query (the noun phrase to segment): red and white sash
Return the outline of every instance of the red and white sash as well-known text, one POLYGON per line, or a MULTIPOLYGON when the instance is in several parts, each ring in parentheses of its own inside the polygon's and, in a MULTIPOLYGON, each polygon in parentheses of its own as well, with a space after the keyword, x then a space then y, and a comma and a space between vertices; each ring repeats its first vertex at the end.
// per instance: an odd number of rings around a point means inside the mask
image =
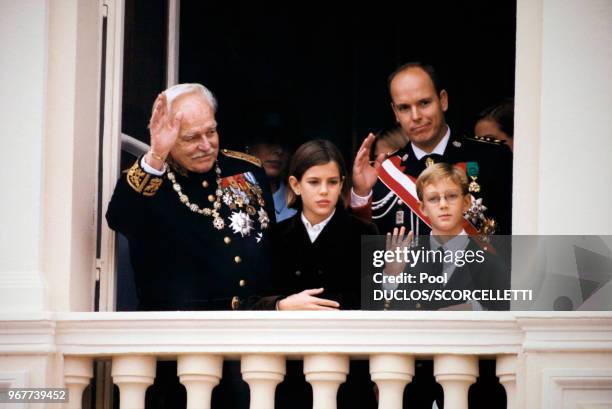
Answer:
MULTIPOLYGON (((380 180, 404 202, 425 224, 431 228, 431 221, 421 212, 416 189, 416 179, 411 176, 404 173, 404 168, 400 165, 401 161, 400 156, 392 156, 383 162, 378 171, 378 176, 380 180)), ((479 234, 477 228, 468 220, 464 218, 464 228, 467 234, 471 236, 479 234)))

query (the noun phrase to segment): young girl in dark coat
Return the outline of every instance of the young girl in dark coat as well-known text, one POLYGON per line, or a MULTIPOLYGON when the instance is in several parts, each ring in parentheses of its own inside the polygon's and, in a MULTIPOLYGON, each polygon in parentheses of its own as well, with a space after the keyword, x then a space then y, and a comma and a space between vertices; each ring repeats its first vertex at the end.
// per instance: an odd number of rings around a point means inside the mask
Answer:
POLYGON ((315 310, 360 309, 360 262, 361 236, 378 234, 376 226, 346 212, 343 200, 347 188, 346 173, 343 157, 332 142, 325 140, 312 140, 300 146, 292 157, 289 169, 289 180, 288 205, 297 209, 297 214, 277 225, 273 234, 274 284, 277 293, 285 296, 277 298, 276 309, 281 310, 315 310))
MULTIPOLYGON (((289 169, 289 184, 288 205, 299 210, 296 215, 276 225, 273 236, 274 280, 276 297, 271 297, 277 310, 331 310, 360 308, 361 258, 361 236, 379 234, 374 225, 347 213, 343 200, 348 186, 344 161, 339 151, 329 140, 314 140, 301 145, 292 157, 289 169)), ((367 362, 351 361, 350 373, 338 393, 338 408, 376 408, 376 402, 368 371, 367 362)), ((286 381, 277 388, 277 408, 310 408, 312 404, 312 394, 302 372, 302 361, 288 361, 286 381)))

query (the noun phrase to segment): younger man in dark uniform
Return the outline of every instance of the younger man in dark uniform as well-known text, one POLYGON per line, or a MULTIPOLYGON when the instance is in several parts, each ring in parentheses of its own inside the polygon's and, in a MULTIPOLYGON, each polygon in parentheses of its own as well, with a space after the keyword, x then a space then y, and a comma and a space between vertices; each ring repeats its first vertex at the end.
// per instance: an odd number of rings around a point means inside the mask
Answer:
POLYGON ((397 69, 389 78, 391 105, 397 121, 411 142, 387 158, 381 155, 373 164, 368 162, 368 155, 375 137, 371 133, 364 141, 355 159, 353 171, 353 187, 351 205, 357 213, 368 217, 369 213, 381 232, 389 232, 395 227, 404 226, 418 235, 428 234, 430 230, 429 222, 419 210, 414 182, 421 172, 433 163, 444 162, 458 165, 464 169, 470 183, 469 192, 474 198, 469 213, 472 224, 485 233, 510 234, 511 222, 512 155, 506 146, 492 139, 460 138, 452 133, 443 116, 448 108, 448 93, 439 86, 433 67, 417 63, 408 63, 397 69))

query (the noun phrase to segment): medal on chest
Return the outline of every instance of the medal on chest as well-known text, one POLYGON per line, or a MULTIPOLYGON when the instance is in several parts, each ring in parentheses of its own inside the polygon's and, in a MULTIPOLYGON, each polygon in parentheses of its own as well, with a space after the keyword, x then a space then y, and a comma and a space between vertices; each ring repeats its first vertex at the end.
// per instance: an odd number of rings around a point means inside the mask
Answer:
MULTIPOLYGON (((172 183, 173 190, 177 193, 180 202, 184 204, 191 211, 213 219, 212 223, 215 229, 222 230, 226 227, 226 222, 220 213, 223 202, 232 211, 227 220, 234 234, 240 234, 242 238, 249 236, 255 229, 255 221, 250 217, 255 217, 262 231, 268 228, 270 220, 264 206, 263 192, 252 173, 248 172, 227 177, 221 179, 221 170, 217 163, 215 167, 217 188, 214 195, 208 195, 209 201, 213 203, 212 208, 206 207, 202 208, 197 204, 192 202, 190 198, 182 191, 182 187, 178 182, 174 173, 170 169, 167 174, 168 178, 172 183), (259 205, 259 211, 255 207, 259 205)), ((208 182, 203 181, 201 187, 208 188, 208 182)), ((257 242, 261 241, 262 235, 261 231, 257 236, 257 242)))
POLYGON ((479 168, 477 162, 466 162, 466 174, 470 177, 471 181, 469 185, 469 192, 474 193, 480 193, 480 185, 476 182, 479 175, 479 168))

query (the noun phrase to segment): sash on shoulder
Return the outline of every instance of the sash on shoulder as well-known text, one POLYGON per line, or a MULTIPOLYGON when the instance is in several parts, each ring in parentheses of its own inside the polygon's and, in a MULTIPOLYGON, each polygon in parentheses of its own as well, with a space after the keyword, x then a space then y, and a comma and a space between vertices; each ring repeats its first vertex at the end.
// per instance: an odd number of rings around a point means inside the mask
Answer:
MULTIPOLYGON (((419 204, 416 188, 416 179, 411 176, 404 173, 404 168, 400 164, 402 159, 398 156, 392 156, 383 162, 378 171, 378 176, 380 180, 404 202, 411 210, 415 214, 428 226, 431 228, 431 221, 420 211, 419 204)), ((463 222, 466 233, 471 236, 478 235, 478 230, 469 220, 465 219, 463 222)))

